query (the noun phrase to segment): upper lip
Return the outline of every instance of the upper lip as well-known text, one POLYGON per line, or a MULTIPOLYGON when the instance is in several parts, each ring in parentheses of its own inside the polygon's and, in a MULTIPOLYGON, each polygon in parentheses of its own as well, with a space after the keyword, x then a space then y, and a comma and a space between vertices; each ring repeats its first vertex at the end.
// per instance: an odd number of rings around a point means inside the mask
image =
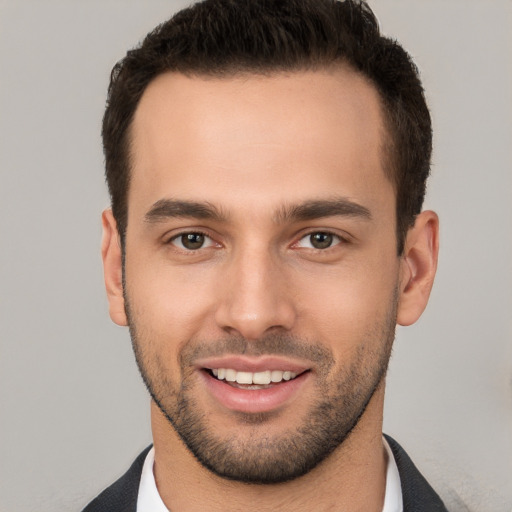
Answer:
POLYGON ((277 356, 263 356, 259 357, 237 356, 225 356, 200 359, 196 361, 197 368, 206 369, 220 369, 218 368, 232 369, 237 371, 257 373, 269 370, 272 371, 289 371, 298 374, 308 370, 308 366, 300 362, 277 356))

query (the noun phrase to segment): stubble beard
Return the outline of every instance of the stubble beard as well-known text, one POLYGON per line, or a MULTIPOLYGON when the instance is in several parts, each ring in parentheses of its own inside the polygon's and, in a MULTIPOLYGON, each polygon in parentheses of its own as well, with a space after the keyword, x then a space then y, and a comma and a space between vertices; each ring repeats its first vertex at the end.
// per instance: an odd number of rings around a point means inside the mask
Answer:
POLYGON ((140 373, 151 396, 188 449, 203 466, 218 476, 240 482, 256 484, 278 484, 295 479, 306 474, 322 462, 345 441, 358 423, 372 397, 384 382, 395 334, 397 302, 396 296, 385 320, 372 328, 358 345, 351 366, 338 369, 333 375, 334 358, 330 350, 321 345, 300 340, 285 333, 273 333, 256 342, 234 337, 208 342, 189 343, 179 355, 182 380, 179 385, 173 383, 158 354, 148 352, 152 344, 137 328, 137 322, 125 297, 126 311, 128 317, 133 348, 140 373), (209 419, 194 397, 194 387, 197 383, 197 377, 191 369, 194 358, 223 354, 241 354, 258 356, 263 354, 297 356, 312 361, 319 370, 315 375, 316 399, 301 423, 278 435, 270 434, 264 425, 272 420, 273 413, 248 414, 238 413, 239 425, 236 431, 231 430, 223 437, 214 434, 209 426, 209 419))

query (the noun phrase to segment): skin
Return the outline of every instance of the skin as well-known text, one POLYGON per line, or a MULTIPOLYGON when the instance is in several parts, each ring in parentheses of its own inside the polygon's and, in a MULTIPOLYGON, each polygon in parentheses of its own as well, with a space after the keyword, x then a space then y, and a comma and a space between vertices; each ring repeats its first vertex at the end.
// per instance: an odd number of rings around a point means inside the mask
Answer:
MULTIPOLYGON (((174 408, 172 391, 187 381, 189 396, 204 414, 208 433, 224 443, 235 437, 249 447, 269 436, 273 440, 289 434, 309 418, 316 402, 335 389, 336 381, 351 368, 370 375, 389 354, 394 324, 414 324, 426 306, 436 270, 438 245, 438 218, 432 211, 421 212, 407 236, 404 254, 396 255, 395 192, 382 167, 381 146, 385 135, 378 95, 373 86, 353 71, 341 68, 322 71, 215 79, 167 73, 155 79, 142 96, 133 124, 133 166, 128 202, 125 272, 125 291, 117 226, 110 210, 104 211, 102 250, 111 317, 118 325, 130 325, 142 357, 157 383, 164 381, 167 388, 160 390, 165 407, 174 408), (215 348, 225 338, 244 339, 250 354, 257 354, 265 338, 277 333, 320 347, 332 356, 332 364, 325 373, 311 361, 306 381, 295 395, 259 422, 220 406, 205 387, 196 368, 180 363, 180 356, 207 341, 215 348), (159 201, 170 199, 212 205, 223 215, 216 217, 152 215, 159 201), (282 213, 312 201, 351 203, 363 208, 357 215, 336 211, 305 219, 282 213), (207 244, 194 252, 183 248, 179 234, 205 232, 207 244), (334 233, 333 244, 325 249, 312 248, 310 234, 334 233)), ((172 510, 244 510, 382 510, 386 461, 381 438, 385 378, 381 378, 355 428, 342 444, 312 470, 297 479, 274 485, 249 485, 216 476, 196 460, 154 400, 151 406, 156 482, 165 505, 172 510)))

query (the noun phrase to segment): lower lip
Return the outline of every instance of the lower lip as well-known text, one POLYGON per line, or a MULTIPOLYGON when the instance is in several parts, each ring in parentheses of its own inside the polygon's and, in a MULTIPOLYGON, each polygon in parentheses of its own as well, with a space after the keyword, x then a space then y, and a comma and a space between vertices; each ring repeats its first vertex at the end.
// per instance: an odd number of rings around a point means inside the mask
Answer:
POLYGON ((247 413, 261 413, 274 411, 290 403, 297 395, 309 377, 310 372, 305 372, 291 380, 282 382, 263 389, 246 389, 234 387, 227 383, 223 380, 219 380, 205 371, 200 371, 202 376, 208 390, 218 402, 226 408, 235 411, 247 413))

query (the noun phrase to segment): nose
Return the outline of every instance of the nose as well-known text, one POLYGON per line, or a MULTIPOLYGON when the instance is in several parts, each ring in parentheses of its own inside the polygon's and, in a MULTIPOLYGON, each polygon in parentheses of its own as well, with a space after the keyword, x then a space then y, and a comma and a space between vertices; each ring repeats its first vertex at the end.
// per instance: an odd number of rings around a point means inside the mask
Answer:
POLYGON ((290 286, 280 265, 277 256, 273 257, 269 250, 263 250, 258 251, 252 250, 242 251, 229 262, 227 272, 223 274, 222 281, 219 285, 219 299, 215 315, 216 324, 227 333, 240 335, 247 339, 254 340, 260 338, 271 330, 280 329, 291 330, 296 320, 296 312, 290 292, 290 286))

